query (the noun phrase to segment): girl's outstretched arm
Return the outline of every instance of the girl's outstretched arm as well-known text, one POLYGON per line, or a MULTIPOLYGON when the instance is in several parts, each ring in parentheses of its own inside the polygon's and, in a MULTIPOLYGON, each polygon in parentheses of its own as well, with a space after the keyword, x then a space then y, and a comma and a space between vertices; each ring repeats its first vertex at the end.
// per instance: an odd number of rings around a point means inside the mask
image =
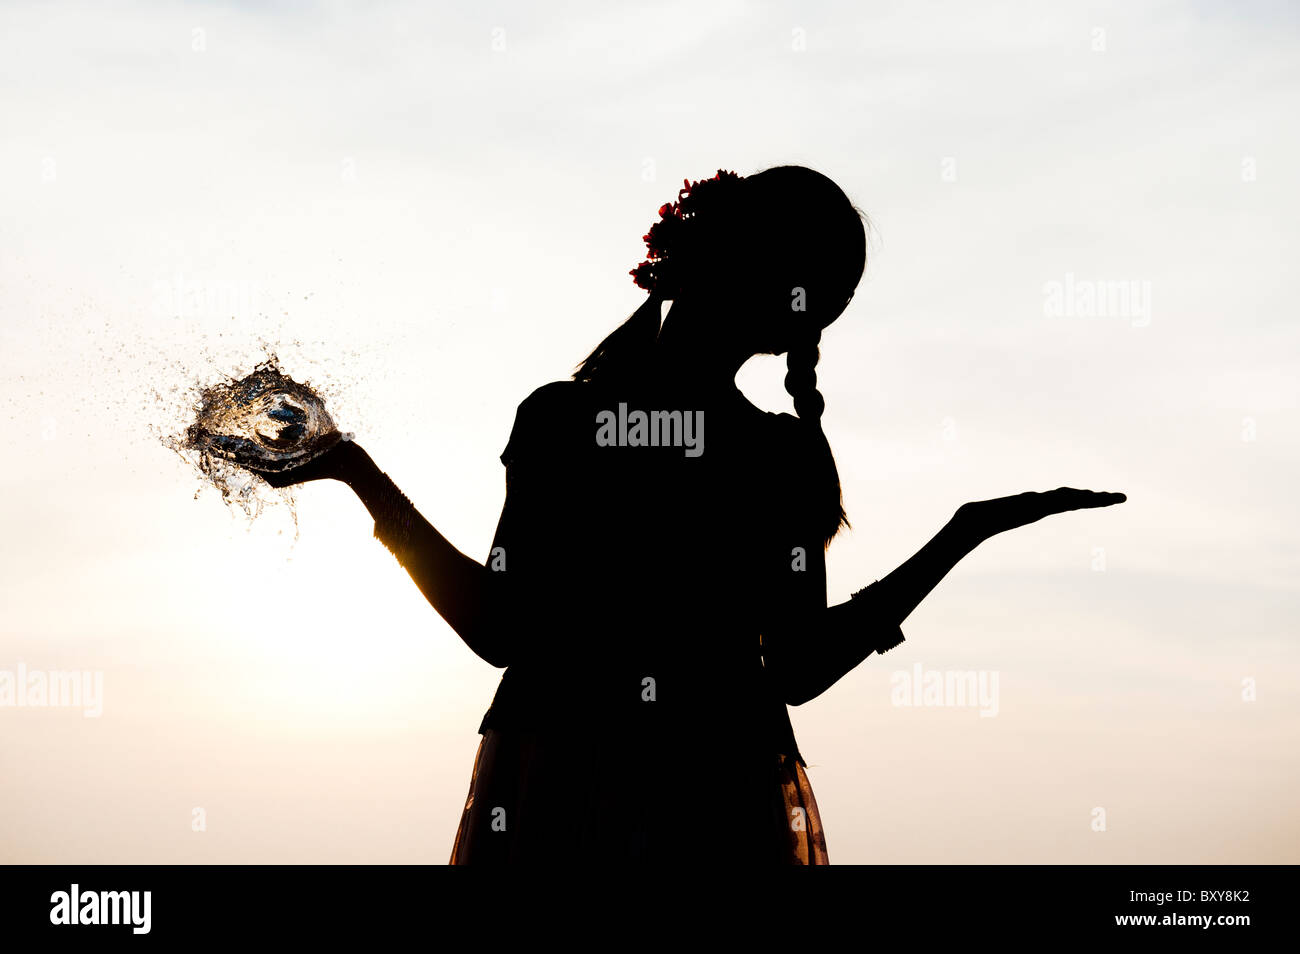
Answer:
POLYGON ((1124 494, 1062 488, 1044 493, 1030 493, 964 504, 941 530, 915 554, 887 576, 858 592, 849 601, 825 608, 825 567, 823 551, 810 552, 808 570, 796 575, 795 598, 774 614, 774 622, 765 629, 763 637, 764 660, 788 705, 798 705, 817 697, 874 651, 882 652, 902 642, 901 624, 958 562, 985 540, 998 533, 1034 522, 1045 516, 1071 510, 1108 506, 1125 501, 1124 494))

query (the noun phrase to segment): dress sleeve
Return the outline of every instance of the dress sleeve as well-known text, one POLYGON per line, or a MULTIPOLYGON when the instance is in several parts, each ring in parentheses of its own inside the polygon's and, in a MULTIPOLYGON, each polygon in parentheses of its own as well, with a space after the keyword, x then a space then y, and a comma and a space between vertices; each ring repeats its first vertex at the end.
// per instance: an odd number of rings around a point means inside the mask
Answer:
POLYGON ((517 407, 514 423, 506 444, 500 455, 500 459, 503 465, 509 470, 514 462, 520 457, 521 453, 526 454, 525 448, 529 441, 529 414, 527 409, 528 398, 517 407))
POLYGON ((509 438, 499 458, 509 471, 514 464, 535 460, 539 442, 545 433, 548 420, 553 421, 573 382, 552 382, 537 389, 521 402, 517 408, 515 420, 509 438))
POLYGON ((513 563, 530 569, 545 562, 546 548, 552 546, 566 479, 567 455, 563 435, 569 428, 566 422, 572 402, 571 382, 556 382, 537 389, 519 404, 512 430, 500 458, 505 467, 506 498, 493 544, 494 551, 499 547, 509 551, 513 563))

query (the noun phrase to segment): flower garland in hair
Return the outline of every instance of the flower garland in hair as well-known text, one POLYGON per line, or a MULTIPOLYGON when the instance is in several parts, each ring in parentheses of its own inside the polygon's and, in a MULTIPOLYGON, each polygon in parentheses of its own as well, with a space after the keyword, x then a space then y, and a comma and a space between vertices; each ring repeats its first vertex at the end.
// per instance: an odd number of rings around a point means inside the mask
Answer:
POLYGON ((680 275, 674 273, 672 259, 690 240, 692 220, 704 209, 716 206, 743 179, 736 172, 719 169, 715 176, 694 182, 685 179, 676 202, 664 204, 659 209, 660 220, 654 223, 643 237, 648 251, 648 258, 629 272, 638 286, 664 299, 672 299, 680 289, 680 275))

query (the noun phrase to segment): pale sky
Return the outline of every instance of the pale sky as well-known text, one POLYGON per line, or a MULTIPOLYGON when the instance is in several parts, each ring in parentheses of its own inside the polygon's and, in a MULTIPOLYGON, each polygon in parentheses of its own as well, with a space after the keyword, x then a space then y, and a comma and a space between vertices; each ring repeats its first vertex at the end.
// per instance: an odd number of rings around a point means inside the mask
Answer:
MULTIPOLYGON (((831 862, 1300 862, 1300 671, 1296 527, 1298 323, 1288 280, 1300 235, 1299 14, 1289 3, 940 3, 484 3, 438 11, 425 4, 6 3, 0 10, 0 406, 7 452, 0 474, 0 668, 102 673, 102 713, 0 705, 0 860, 18 862, 446 862, 469 781, 478 724, 501 674, 469 653, 376 540, 363 507, 340 485, 312 485, 297 493, 298 539, 287 507, 272 507, 248 526, 156 439, 183 426, 187 389, 250 366, 269 346, 293 375, 321 385, 331 409, 436 526, 466 552, 485 558, 504 494, 501 453, 519 400, 571 368, 643 299, 626 272, 643 258, 642 234, 685 179, 799 162, 832 176, 874 224, 869 269, 849 311, 825 334, 819 378, 853 528, 830 548, 830 599, 836 603, 910 556, 965 501, 1066 485, 1127 492, 1125 506, 1058 517, 986 542, 905 623, 906 642, 791 713, 825 823, 831 862), (921 671, 998 674, 997 716, 970 707, 893 705, 891 674, 921 671), (1120 313, 1087 313, 1086 296, 1121 284, 1136 295, 1120 313), (1069 287, 1085 305, 1053 314, 1051 290, 1069 287)), ((785 410, 781 361, 750 364, 740 383, 761 407, 785 410)))

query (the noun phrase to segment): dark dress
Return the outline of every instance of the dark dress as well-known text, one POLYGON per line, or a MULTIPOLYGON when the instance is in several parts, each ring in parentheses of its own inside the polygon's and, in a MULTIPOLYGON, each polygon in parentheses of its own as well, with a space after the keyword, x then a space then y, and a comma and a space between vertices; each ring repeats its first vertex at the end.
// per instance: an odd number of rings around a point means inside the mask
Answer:
POLYGON ((759 412, 736 390, 688 403, 652 385, 616 395, 595 384, 568 381, 543 386, 521 403, 505 452, 507 496, 489 564, 503 574, 504 607, 498 629, 509 665, 480 728, 482 737, 451 863, 602 862, 825 864, 827 859, 821 823, 784 704, 763 665, 761 637, 766 621, 796 610, 826 607, 824 551, 811 518, 809 430, 797 417, 759 412), (683 445, 633 446, 637 411, 702 412, 702 435, 674 430, 678 438, 703 437, 698 457, 683 445), (599 413, 617 413, 622 402, 633 426, 623 434, 624 446, 601 446, 597 440, 599 413))

